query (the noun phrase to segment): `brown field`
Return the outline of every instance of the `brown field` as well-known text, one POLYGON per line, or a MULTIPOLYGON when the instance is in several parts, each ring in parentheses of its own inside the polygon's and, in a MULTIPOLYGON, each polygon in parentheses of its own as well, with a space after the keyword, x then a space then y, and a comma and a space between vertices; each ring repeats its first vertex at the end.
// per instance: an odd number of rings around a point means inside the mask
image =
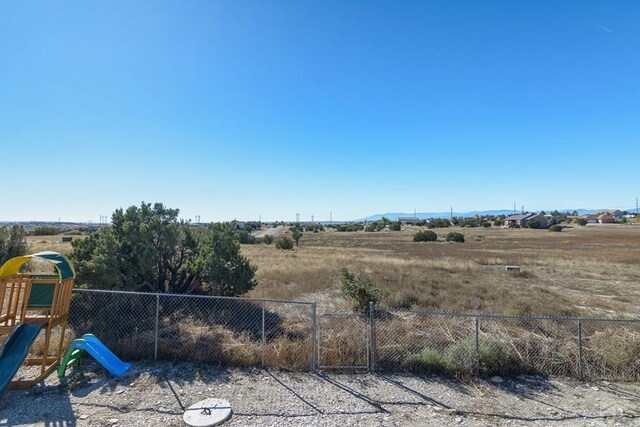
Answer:
POLYGON ((411 239, 420 227, 406 227, 400 232, 337 232, 305 233, 294 251, 277 250, 273 245, 245 245, 242 252, 258 266, 257 278, 260 284, 250 296, 289 299, 317 300, 321 311, 346 309, 347 305, 339 293, 339 272, 345 267, 371 276, 380 287, 390 292, 383 304, 390 307, 425 308, 449 311, 475 311, 494 313, 569 316, 637 317, 640 306, 640 226, 612 226, 571 227, 560 233, 527 229, 434 229, 442 241, 450 230, 465 233, 466 243, 427 242, 415 243, 411 239), (519 265, 523 270, 518 274, 506 273, 505 265, 519 265))
MULTIPOLYGON (((400 232, 336 232, 304 233, 299 246, 292 251, 277 250, 274 245, 243 245, 242 252, 258 266, 257 277, 259 284, 248 296, 318 301, 319 312, 348 309, 348 305, 339 294, 339 275, 343 266, 371 276, 378 285, 390 293, 382 304, 389 307, 422 308, 450 311, 476 311, 488 313, 569 316, 637 317, 640 307, 640 226, 612 226, 569 227, 560 233, 526 229, 435 229, 441 241, 414 243, 411 238, 421 228, 408 226, 400 232), (466 241, 462 244, 442 242, 449 231, 464 232, 466 241), (505 265, 519 265, 523 270, 518 274, 506 273, 505 265)), ((60 236, 34 236, 29 238, 30 251, 49 250, 67 253, 72 245, 60 242, 60 236)))

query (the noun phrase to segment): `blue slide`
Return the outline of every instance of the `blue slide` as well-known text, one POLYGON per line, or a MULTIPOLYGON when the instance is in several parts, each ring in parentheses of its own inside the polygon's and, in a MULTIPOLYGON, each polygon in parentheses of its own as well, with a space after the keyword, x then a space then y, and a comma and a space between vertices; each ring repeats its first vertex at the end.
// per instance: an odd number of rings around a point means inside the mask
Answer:
POLYGON ((131 363, 124 363, 97 338, 91 334, 85 334, 81 339, 77 339, 72 342, 71 346, 64 357, 58 371, 59 377, 63 377, 68 366, 75 364, 85 351, 87 352, 97 361, 109 371, 111 375, 117 377, 121 376, 130 369, 131 363))
POLYGON ((17 372, 25 358, 28 356, 29 349, 45 324, 21 324, 13 331, 0 350, 0 393, 2 393, 9 384, 17 372))

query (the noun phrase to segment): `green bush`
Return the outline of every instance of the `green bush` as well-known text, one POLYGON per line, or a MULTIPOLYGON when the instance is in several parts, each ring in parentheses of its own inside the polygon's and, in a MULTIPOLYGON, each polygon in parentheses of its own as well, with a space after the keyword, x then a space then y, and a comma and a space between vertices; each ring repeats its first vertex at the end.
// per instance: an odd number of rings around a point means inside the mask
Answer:
POLYGON ((433 218, 428 221, 427 226, 429 229, 438 228, 445 228, 450 227, 451 224, 450 221, 442 218, 433 218))
POLYGON ((15 225, 10 228, 6 227, 0 227, 0 266, 9 259, 26 254, 27 250, 26 232, 22 226, 15 225))
POLYGON ((500 219, 497 219, 495 220, 493 225, 497 227, 499 226, 503 226, 504 225, 504 221, 500 219))
POLYGON ((344 268, 341 273, 341 292, 344 298, 351 301, 352 309, 356 312, 367 314, 369 313, 369 302, 378 303, 389 294, 385 291, 377 288, 373 281, 370 277, 358 275, 344 268))
POLYGON ((401 225, 400 221, 394 221, 389 224, 389 229, 392 231, 401 231, 401 225))
POLYGON ((293 240, 287 237, 282 236, 284 237, 277 238, 275 242, 275 246, 277 249, 286 250, 292 250, 294 246, 293 240))
POLYGON ((445 373, 447 371, 445 363, 438 351, 434 349, 429 347, 424 347, 416 356, 413 364, 415 369, 419 371, 437 374, 445 373))
POLYGON ((581 226, 586 226, 588 223, 587 219, 583 218, 578 218, 576 221, 577 224, 581 226))
POLYGON ((238 240, 240 244, 256 244, 257 242, 255 236, 251 235, 248 231, 244 230, 241 230, 236 232, 238 237, 238 240))
POLYGON ((414 243, 415 242, 428 242, 437 241, 437 236, 435 232, 428 230, 426 231, 421 231, 415 234, 413 238, 414 243))
POLYGON ((366 232, 373 232, 378 231, 377 228, 376 223, 368 223, 364 230, 366 232))
POLYGON ((273 243, 274 239, 273 235, 269 234, 265 234, 263 237, 263 241, 266 245, 270 245, 273 243))
POLYGON ((558 224, 554 224, 549 227, 549 231, 556 232, 560 232, 564 229, 563 228, 562 226, 558 224))
POLYGON ((345 224, 340 224, 335 226, 336 231, 341 232, 354 232, 359 231, 363 229, 363 225, 360 223, 349 223, 345 224))
POLYGON ((454 376, 471 376, 475 371, 477 360, 479 361, 479 368, 480 374, 484 376, 503 375, 507 375, 517 371, 518 367, 518 361, 511 348, 507 345, 489 338, 481 338, 478 343, 478 355, 476 355, 475 337, 472 337, 452 345, 448 348, 443 358, 444 365, 447 373, 454 376))
POLYGON ((447 235, 446 240, 447 242, 451 242, 464 243, 465 239, 464 238, 464 234, 456 232, 451 232, 447 235))

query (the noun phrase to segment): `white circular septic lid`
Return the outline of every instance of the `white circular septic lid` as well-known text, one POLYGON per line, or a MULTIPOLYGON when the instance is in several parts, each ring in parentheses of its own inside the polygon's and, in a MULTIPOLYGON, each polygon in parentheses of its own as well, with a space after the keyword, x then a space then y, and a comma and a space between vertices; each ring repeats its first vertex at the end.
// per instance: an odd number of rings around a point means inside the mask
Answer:
POLYGON ((183 415, 183 420, 186 425, 192 427, 209 427, 218 425, 229 419, 232 413, 232 409, 230 404, 227 400, 214 398, 209 398, 198 402, 186 409, 183 415))

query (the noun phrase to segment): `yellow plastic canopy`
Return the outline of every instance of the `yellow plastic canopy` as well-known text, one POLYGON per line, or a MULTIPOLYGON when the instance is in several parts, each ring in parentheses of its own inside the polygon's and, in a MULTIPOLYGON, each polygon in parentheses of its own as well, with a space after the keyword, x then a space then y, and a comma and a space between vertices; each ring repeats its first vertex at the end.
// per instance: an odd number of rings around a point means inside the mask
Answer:
POLYGON ((53 264, 56 269, 61 281, 75 277, 75 271, 71 263, 62 255, 58 253, 50 251, 44 251, 39 253, 11 258, 0 267, 0 278, 10 277, 18 274, 22 265, 34 258, 43 259, 53 264))

